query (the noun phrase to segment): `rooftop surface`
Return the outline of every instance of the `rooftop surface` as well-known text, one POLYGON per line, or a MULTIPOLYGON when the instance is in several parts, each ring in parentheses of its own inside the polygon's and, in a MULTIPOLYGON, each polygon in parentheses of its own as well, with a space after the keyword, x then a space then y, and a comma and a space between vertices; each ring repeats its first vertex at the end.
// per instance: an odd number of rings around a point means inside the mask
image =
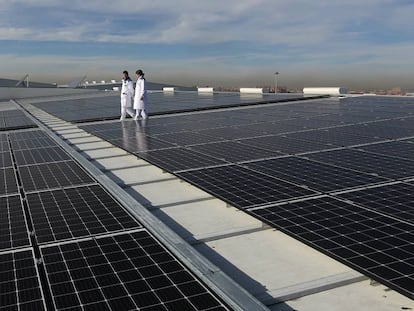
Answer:
MULTIPOLYGON (((46 162, 52 151, 47 139, 37 137, 39 131, 49 137, 115 197, 127 211, 151 233, 176 252, 179 259, 191 269, 218 296, 224 306, 237 309, 230 301, 239 299, 257 305, 240 309, 255 310, 264 305, 271 310, 397 310, 413 308, 413 216, 414 140, 414 102, 408 98, 363 97, 344 99, 313 99, 270 103, 264 98, 255 98, 254 105, 244 105, 237 95, 225 97, 233 106, 191 111, 182 105, 185 94, 169 95, 169 99, 160 93, 156 114, 145 122, 107 120, 77 123, 54 111, 45 112, 49 103, 59 106, 70 101, 76 105, 92 103, 92 112, 100 98, 118 108, 117 98, 109 94, 97 96, 87 95, 56 96, 47 98, 28 98, 1 105, 19 109, 39 129, 4 128, 18 173, 34 177, 30 161, 46 162), (44 151, 34 156, 28 141, 32 144, 43 146, 44 151), (199 273, 208 265, 219 277, 199 273), (27 133, 26 139, 17 139, 16 133, 27 133), (163 115, 163 97, 168 105, 163 115), (178 235, 172 242, 169 234, 178 235), (184 254, 190 254, 186 262, 184 254)), ((43 258, 46 251, 79 240, 73 237, 42 242, 39 230, 34 230, 43 258)), ((23 195, 33 199, 34 193, 45 193, 45 188, 33 190, 33 183, 23 182, 23 195)), ((189 92, 187 99, 195 105, 204 98, 189 92)), ((1 254, 21 253, 22 247, 6 248, 1 254)), ((65 190, 79 187, 58 185, 65 190)), ((192 308, 199 309, 195 303, 190 300, 192 308)), ((85 186, 91 181, 83 180, 85 186)))

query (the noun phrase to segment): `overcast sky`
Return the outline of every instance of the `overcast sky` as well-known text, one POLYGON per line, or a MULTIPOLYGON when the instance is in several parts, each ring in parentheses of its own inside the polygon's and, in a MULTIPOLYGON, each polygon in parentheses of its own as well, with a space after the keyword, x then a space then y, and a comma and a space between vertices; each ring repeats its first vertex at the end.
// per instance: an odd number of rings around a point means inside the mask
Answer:
POLYGON ((408 0, 211 0, 144 0, 73 0, 69 1, 49 0, 0 0, 0 77, 20 77, 26 73, 30 74, 32 80, 55 80, 61 83, 86 74, 89 79, 119 79, 121 71, 126 69, 133 72, 141 67, 150 81, 185 85, 244 86, 273 85, 277 70, 279 85, 290 87, 337 85, 351 88, 364 87, 389 87, 398 86, 414 89, 414 1, 408 0))

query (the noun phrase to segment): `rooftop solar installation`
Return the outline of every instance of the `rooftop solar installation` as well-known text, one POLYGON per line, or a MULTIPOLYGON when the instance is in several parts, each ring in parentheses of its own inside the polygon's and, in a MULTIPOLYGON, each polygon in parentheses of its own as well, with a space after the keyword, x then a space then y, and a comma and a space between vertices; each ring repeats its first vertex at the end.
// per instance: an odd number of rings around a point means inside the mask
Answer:
MULTIPOLYGON (((126 141, 132 145, 125 149, 133 153, 136 147, 129 135, 138 131, 144 133, 146 138, 155 137, 185 148, 174 148, 177 154, 168 157, 168 147, 156 149, 142 155, 151 154, 149 161, 234 206, 244 210, 275 227, 409 297, 413 297, 413 258, 411 246, 413 242, 411 183, 393 182, 414 177, 414 162, 412 156, 413 134, 412 115, 414 111, 413 101, 396 98, 382 98, 374 99, 358 97, 348 99, 290 103, 286 105, 272 105, 237 108, 220 112, 208 112, 149 119, 146 124, 126 121, 88 125, 82 128, 102 138, 107 134, 111 141, 126 141), (183 155, 190 150, 240 165, 219 165, 194 168, 190 165, 180 172, 180 167, 166 163, 180 159, 180 150, 183 155), (120 127, 127 128, 125 132, 113 130, 120 127), (210 141, 205 136, 220 139, 219 141, 210 141), (328 192, 331 196, 320 195, 328 192)), ((182 156, 183 163, 187 162, 186 157, 182 156)))
MULTIPOLYGON (((109 192, 99 185, 95 179, 61 147, 43 131, 12 131, 0 137, 5 144, 11 144, 11 149, 1 153, 0 216, 0 310, 179 310, 232 310, 223 301, 144 228, 109 192), (22 182, 22 188, 17 187, 22 182)), ((169 146, 173 145, 160 141, 169 146)))
POLYGON ((67 310, 81 306, 86 310, 229 310, 212 293, 212 292, 201 283, 161 245, 145 231, 92 239, 72 243, 46 247, 41 248, 42 253, 55 307, 59 310, 67 310))
MULTIPOLYGON (((247 102, 233 95, 204 97, 196 94, 171 96, 153 92, 149 121, 106 122, 84 125, 82 128, 168 171, 230 204, 401 293, 413 299, 414 283, 412 200, 412 183, 404 181, 414 176, 414 163, 412 155, 414 103, 408 98, 358 97, 341 100, 317 100, 246 106, 247 102), (155 115, 189 110, 193 112, 159 117, 155 115), (231 107, 225 110, 203 111, 212 108, 231 107)), ((125 308, 151 310, 223 310, 227 308, 213 293, 198 280, 157 241, 121 208, 106 197, 99 185, 74 161, 61 159, 56 143, 41 131, 13 131, 2 137, 1 141, 11 143, 13 158, 23 185, 22 194, 18 195, 18 189, 0 193, 0 200, 17 200, 21 195, 27 198, 21 209, 32 220, 36 242, 40 242, 40 256, 44 264, 43 276, 50 286, 50 297, 56 309, 90 309, 107 310, 125 308)), ((69 101, 43 102, 35 105, 51 113, 75 122, 119 117, 119 96, 101 96, 69 101)), ((27 230, 21 246, 7 244, 7 249, 29 245, 27 230)))
POLYGON ((4 253, 0 253, 0 303, 1 301, 0 310, 15 310, 28 311, 37 310, 42 311, 47 309, 44 301, 36 267, 33 252, 30 250, 23 250, 23 251, 4 253))

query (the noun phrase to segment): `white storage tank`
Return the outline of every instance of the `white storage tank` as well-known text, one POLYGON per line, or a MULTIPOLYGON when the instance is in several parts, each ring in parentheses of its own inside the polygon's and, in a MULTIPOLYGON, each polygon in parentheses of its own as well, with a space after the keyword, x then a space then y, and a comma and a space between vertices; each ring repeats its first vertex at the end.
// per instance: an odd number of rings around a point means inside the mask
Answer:
POLYGON ((269 89, 267 88, 240 88, 240 93, 255 94, 259 94, 268 93, 269 91, 269 89))
POLYGON ((303 93, 305 96, 308 95, 321 95, 340 96, 344 96, 348 91, 346 88, 342 87, 306 87, 304 88, 303 89, 303 93))
POLYGON ((217 89, 213 87, 199 87, 197 88, 199 93, 212 93, 217 91, 217 89))
POLYGON ((176 88, 174 87, 163 87, 163 92, 173 92, 171 93, 175 92, 176 88))

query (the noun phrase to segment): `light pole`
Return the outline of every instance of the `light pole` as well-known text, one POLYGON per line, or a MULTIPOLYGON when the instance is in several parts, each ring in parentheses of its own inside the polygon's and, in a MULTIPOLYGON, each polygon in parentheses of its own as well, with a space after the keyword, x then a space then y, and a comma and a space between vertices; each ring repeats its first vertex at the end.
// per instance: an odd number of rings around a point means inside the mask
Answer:
POLYGON ((277 85, 278 87, 277 79, 277 75, 280 73, 278 72, 273 73, 275 74, 275 91, 274 92, 276 96, 277 93, 277 85))

